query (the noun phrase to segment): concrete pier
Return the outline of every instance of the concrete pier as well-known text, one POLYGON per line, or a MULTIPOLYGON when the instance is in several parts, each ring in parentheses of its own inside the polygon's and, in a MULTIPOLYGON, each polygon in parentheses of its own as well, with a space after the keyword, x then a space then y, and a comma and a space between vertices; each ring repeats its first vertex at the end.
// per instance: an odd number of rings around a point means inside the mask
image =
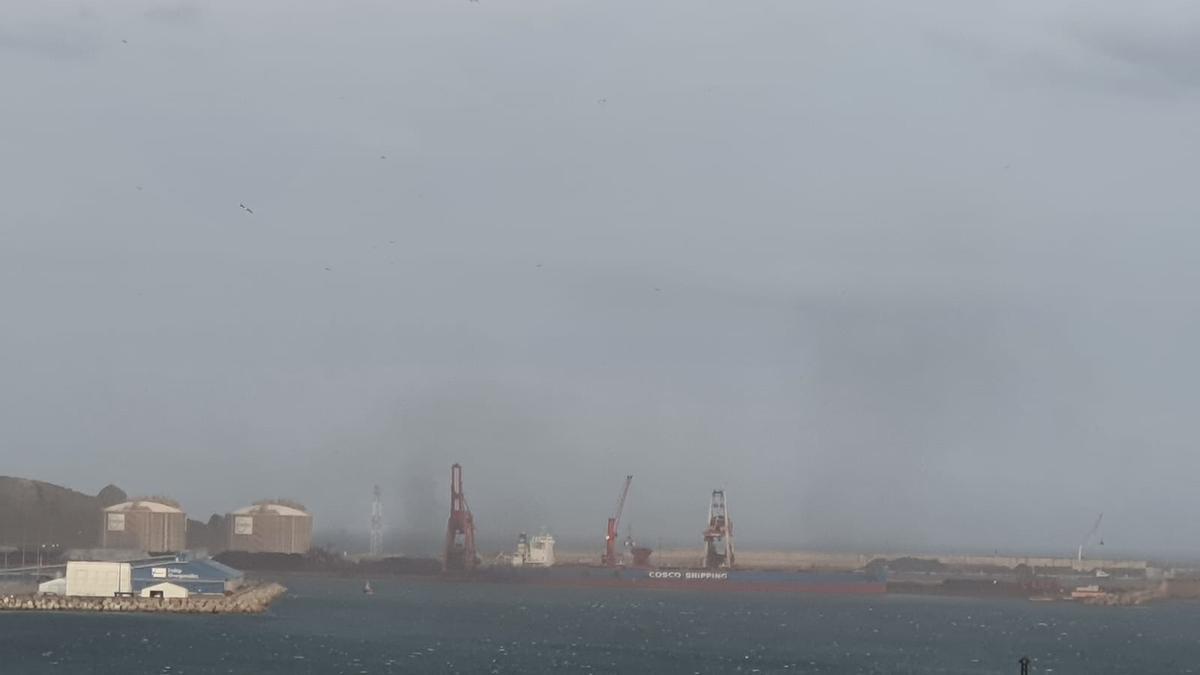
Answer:
MULTIPOLYGON (((737 562, 740 567, 766 569, 795 569, 848 570, 859 569, 876 559, 891 560, 906 558, 934 561, 951 568, 996 568, 1013 569, 1022 565, 1040 570, 1088 573, 1100 568, 1109 571, 1145 571, 1151 565, 1145 560, 1078 559, 1066 557, 982 555, 943 555, 899 552, 871 553, 867 554, 806 551, 774 551, 746 549, 737 551, 737 562)), ((661 566, 698 566, 703 558, 703 550, 697 548, 656 550, 651 560, 653 564, 661 566)), ((556 552, 560 563, 595 563, 599 555, 592 551, 560 550, 556 552)))

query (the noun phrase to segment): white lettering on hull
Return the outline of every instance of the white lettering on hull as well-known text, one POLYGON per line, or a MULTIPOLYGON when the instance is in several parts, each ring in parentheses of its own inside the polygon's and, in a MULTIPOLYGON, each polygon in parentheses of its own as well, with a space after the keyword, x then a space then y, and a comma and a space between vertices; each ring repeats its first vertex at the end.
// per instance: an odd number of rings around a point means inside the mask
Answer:
POLYGON ((723 581, 728 580, 728 572, 688 571, 665 571, 658 570, 648 572, 647 577, 653 579, 681 580, 702 581, 723 581))

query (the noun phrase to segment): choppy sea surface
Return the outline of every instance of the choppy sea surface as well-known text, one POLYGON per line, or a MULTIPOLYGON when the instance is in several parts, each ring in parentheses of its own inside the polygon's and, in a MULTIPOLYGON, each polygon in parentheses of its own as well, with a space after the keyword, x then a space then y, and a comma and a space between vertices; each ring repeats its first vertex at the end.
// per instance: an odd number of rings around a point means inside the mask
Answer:
POLYGON ((362 580, 313 577, 282 578, 291 592, 263 616, 211 616, 0 613, 0 673, 136 674, 273 673, 370 674, 401 673, 793 673, 1016 674, 1021 654, 1033 659, 1032 672, 1066 675, 1200 673, 1200 603, 1171 603, 1135 608, 1109 608, 1009 600, 903 596, 857 597, 585 589, 374 579, 375 595, 362 595, 362 580))

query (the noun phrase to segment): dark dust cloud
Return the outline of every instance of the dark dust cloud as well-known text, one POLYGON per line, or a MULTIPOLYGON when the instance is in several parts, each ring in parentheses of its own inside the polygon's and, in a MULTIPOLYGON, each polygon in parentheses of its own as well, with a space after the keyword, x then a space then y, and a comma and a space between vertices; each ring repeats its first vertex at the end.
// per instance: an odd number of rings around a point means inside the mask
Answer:
POLYGON ((1200 250, 1193 176, 1200 139, 1195 40, 1200 13, 1191 3, 1018 2, 990 9, 956 3, 814 2, 723 3, 551 2, 78 2, 9 2, 0 25, 0 317, 0 450, 4 472, 94 491, 112 481, 132 493, 169 493, 200 519, 267 496, 292 496, 313 508, 320 529, 349 536, 366 530, 372 484, 383 485, 391 536, 405 548, 435 537, 445 518, 448 464, 460 460, 481 534, 503 543, 517 531, 549 527, 565 539, 598 537, 626 472, 636 475, 626 517, 643 539, 695 544, 711 488, 726 487, 741 545, 1070 551, 1099 510, 1112 549, 1198 553, 1189 515, 1199 509, 1194 396, 1198 373, 1200 250))

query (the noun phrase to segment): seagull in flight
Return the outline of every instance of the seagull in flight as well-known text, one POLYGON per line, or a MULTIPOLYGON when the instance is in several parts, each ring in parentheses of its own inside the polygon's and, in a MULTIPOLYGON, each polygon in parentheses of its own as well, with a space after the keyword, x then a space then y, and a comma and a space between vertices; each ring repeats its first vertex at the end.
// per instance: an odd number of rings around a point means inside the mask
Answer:
POLYGON ((240 203, 239 205, 241 209, 242 209, 248 213, 248 214, 253 215, 253 210, 245 205, 244 203, 240 203))

